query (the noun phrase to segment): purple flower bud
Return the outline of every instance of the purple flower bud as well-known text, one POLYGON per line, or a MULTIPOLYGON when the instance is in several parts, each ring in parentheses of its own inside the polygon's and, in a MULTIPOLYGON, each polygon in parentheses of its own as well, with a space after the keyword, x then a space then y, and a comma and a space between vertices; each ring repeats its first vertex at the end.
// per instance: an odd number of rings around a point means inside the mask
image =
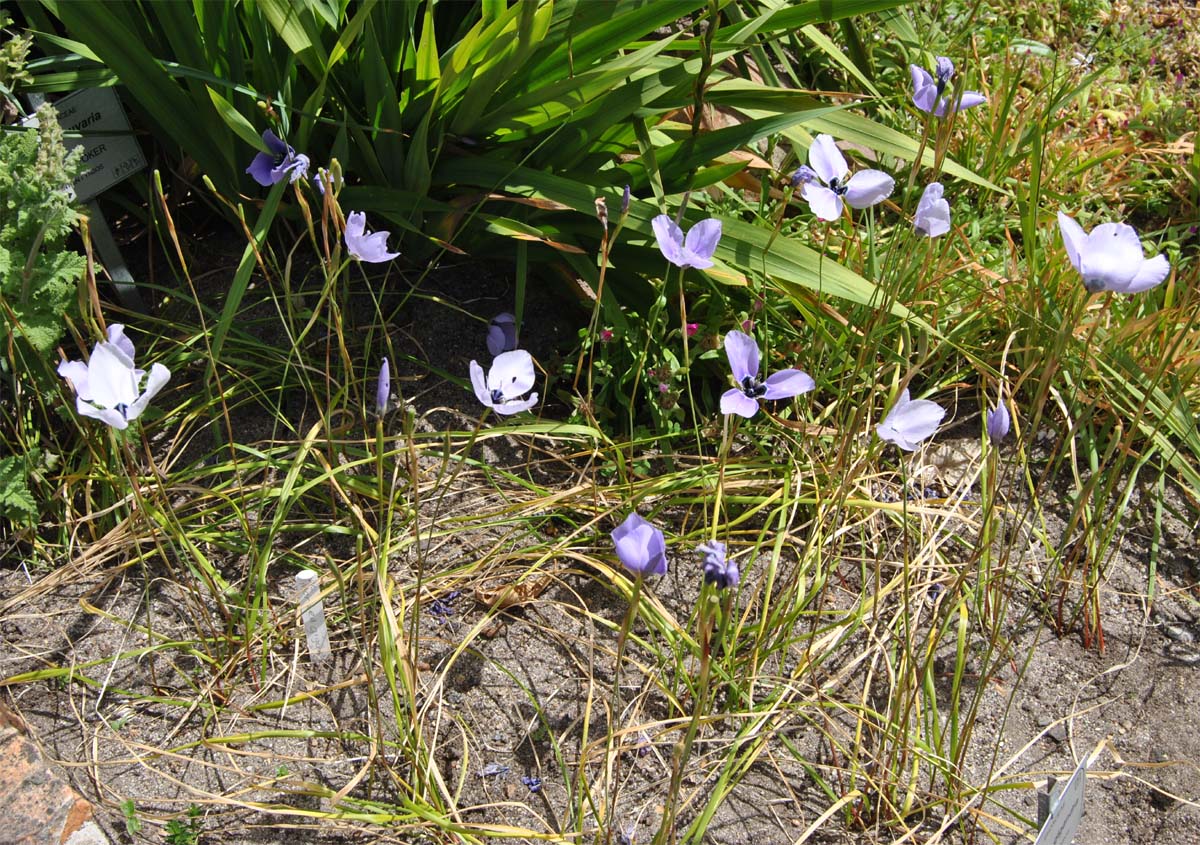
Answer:
POLYGON ((621 207, 621 212, 623 215, 628 213, 631 200, 631 190, 630 185, 626 184, 624 189, 621 207))
POLYGON ((793 187, 797 187, 818 181, 818 176, 815 170, 807 165, 802 165, 793 172, 791 179, 791 183, 793 187))
POLYGON ((386 413, 391 392, 390 385, 390 368, 388 358, 384 356, 379 372, 375 397, 377 413, 381 416, 386 413))
POLYGON ((649 575, 665 575, 667 571, 667 561, 665 551, 665 539, 662 531, 633 511, 611 534, 616 550, 617 555, 623 565, 632 572, 640 576, 649 575))
POLYGON ((1010 429, 1010 414, 1002 401, 997 404, 996 409, 986 412, 986 433, 993 444, 997 444, 1006 437, 1010 429))
POLYGON ((489 326, 487 338, 487 347, 494 358, 504 352, 515 350, 517 346, 517 334, 516 319, 512 314, 505 312, 494 317, 489 326))

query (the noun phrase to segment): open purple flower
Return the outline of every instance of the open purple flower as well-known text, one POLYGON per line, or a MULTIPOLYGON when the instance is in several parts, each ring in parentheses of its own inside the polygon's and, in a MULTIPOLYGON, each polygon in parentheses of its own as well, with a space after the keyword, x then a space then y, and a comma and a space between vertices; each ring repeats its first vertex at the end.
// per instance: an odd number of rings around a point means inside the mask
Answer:
POLYGON ((516 319, 514 315, 504 312, 492 319, 489 326, 487 337, 487 348, 494 357, 502 353, 514 350, 517 345, 517 334, 516 319))
POLYGON ((763 383, 758 380, 760 354, 757 344, 749 335, 736 330, 726 333, 724 345, 737 388, 725 391, 720 400, 720 411, 725 414, 733 413, 746 418, 754 417, 758 409, 758 399, 774 400, 791 398, 811 390, 815 387, 815 382, 808 374, 796 369, 785 369, 772 374, 763 383))
POLYGON ((964 91, 951 108, 950 97, 946 92, 955 71, 953 63, 949 58, 938 56, 936 60, 936 78, 923 68, 916 65, 909 65, 913 84, 913 101, 919 110, 944 118, 948 113, 960 111, 985 103, 988 99, 979 92, 971 90, 964 91))
POLYGON ((1090 292, 1108 291, 1129 294, 1145 291, 1160 284, 1170 273, 1170 266, 1165 256, 1161 254, 1146 260, 1136 229, 1122 223, 1107 223, 1096 226, 1089 235, 1071 218, 1060 211, 1057 218, 1070 261, 1083 277, 1085 288, 1090 292))
POLYGON ((384 357, 379 372, 375 397, 377 413, 382 416, 386 413, 391 392, 390 377, 390 365, 387 357, 384 357))
POLYGON ((997 444, 1006 437, 1009 432, 1011 422, 1009 413, 1003 401, 999 401, 995 409, 987 412, 985 430, 992 443, 997 444))
POLYGON ((861 170, 848 178, 849 170, 848 164, 831 136, 822 133, 816 137, 809 149, 809 167, 807 172, 796 171, 802 186, 802 197, 807 200, 812 210, 821 220, 832 221, 839 219, 843 210, 843 202, 853 208, 860 209, 875 205, 889 197, 894 188, 894 179, 879 170, 861 170), (809 177, 814 173, 821 184, 809 177))
POLYGON ((70 380, 77 395, 77 411, 82 415, 98 419, 117 429, 123 430, 143 413, 150 401, 170 379, 170 371, 163 365, 155 362, 148 376, 146 371, 134 368, 134 345, 124 334, 124 325, 112 324, 107 329, 107 340, 97 343, 88 361, 62 361, 57 369, 59 375, 70 380))
POLYGON ((665 540, 662 532, 635 512, 631 512, 621 524, 611 532, 617 555, 623 565, 638 576, 653 575, 665 575, 667 571, 665 540))
POLYGON ((723 543, 713 540, 700 545, 696 549, 704 556, 703 575, 705 581, 716 586, 718 590, 736 587, 740 579, 740 574, 736 562, 726 560, 726 549, 723 543))
POLYGON ((287 177, 291 183, 306 177, 310 165, 309 158, 305 155, 296 153, 295 149, 277 137, 269 128, 262 135, 262 140, 270 152, 259 152, 246 170, 261 186, 268 187, 277 183, 287 177))
POLYGON ((911 400, 909 389, 905 389, 884 419, 877 427, 877 432, 880 438, 893 443, 903 450, 912 451, 918 447, 919 443, 933 435, 945 414, 945 409, 936 403, 928 400, 911 400))
POLYGON ((481 367, 473 359, 469 365, 473 389, 480 402, 500 415, 512 415, 529 409, 537 405, 538 395, 535 391, 526 399, 519 398, 531 390, 535 384, 536 378, 532 358, 528 352, 523 350, 514 350, 500 354, 495 358, 486 378, 481 367))
POLYGON ((951 226, 949 204, 943 197, 943 186, 937 182, 933 182, 926 186, 920 199, 914 218, 914 227, 918 233, 931 238, 940 236, 948 232, 951 226))
POLYGON ((371 232, 365 228, 365 212, 350 212, 347 217, 345 231, 345 243, 350 254, 362 262, 379 263, 386 262, 398 257, 400 253, 391 253, 387 251, 387 240, 390 233, 385 231, 371 232))
POLYGON ((691 267, 699 269, 705 269, 713 266, 712 258, 719 243, 722 232, 721 222, 713 217, 695 223, 684 238, 683 230, 666 214, 655 216, 652 225, 658 247, 667 260, 681 268, 691 267))

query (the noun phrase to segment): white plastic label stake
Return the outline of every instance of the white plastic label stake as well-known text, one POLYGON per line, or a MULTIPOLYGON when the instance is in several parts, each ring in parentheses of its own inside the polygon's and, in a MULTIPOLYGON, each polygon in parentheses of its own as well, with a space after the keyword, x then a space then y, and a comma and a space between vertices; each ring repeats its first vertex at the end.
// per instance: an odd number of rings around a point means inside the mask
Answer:
POLYGON ((1071 845, 1084 815, 1084 790, 1088 760, 1085 756, 1066 784, 1061 790, 1051 787, 1049 798, 1049 812, 1033 845, 1071 845))
POLYGON ((323 604, 322 600, 318 598, 320 592, 319 581, 316 571, 303 570, 295 575, 299 604, 302 610, 302 618, 310 659, 314 663, 323 662, 331 657, 331 652, 323 604))

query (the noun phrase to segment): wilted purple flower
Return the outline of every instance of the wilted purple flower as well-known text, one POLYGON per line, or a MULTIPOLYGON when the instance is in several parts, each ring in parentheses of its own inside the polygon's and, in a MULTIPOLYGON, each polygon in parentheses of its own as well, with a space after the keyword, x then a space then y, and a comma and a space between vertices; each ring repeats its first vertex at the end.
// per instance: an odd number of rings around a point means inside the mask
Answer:
POLYGON ((533 776, 521 776, 521 783, 527 787, 530 793, 535 794, 539 793, 542 787, 542 781, 539 777, 533 776))
POLYGON ((793 172, 791 179, 792 188, 805 185, 818 181, 818 175, 812 168, 807 165, 802 165, 793 172))
POLYGON ((496 762, 492 762, 485 765, 479 772, 480 778, 489 778, 500 777, 509 773, 510 769, 508 766, 496 762))
POLYGON ((999 401, 995 409, 986 412, 986 433, 993 444, 998 444, 1010 431, 1010 415, 1003 401, 999 401))
POLYGON ((473 359, 469 365, 472 384, 475 394, 481 403, 502 415, 515 414, 533 407, 538 403, 538 393, 533 393, 526 399, 520 398, 534 387, 536 379, 532 358, 528 352, 523 350, 513 350, 499 355, 495 358, 485 380, 482 368, 473 359))
POLYGON ((1089 235, 1071 218, 1059 211, 1058 221, 1070 262, 1082 274, 1085 287, 1089 292, 1109 291, 1130 294, 1144 291, 1159 285, 1170 273, 1170 266, 1165 256, 1160 255, 1145 260, 1142 246, 1135 229, 1123 223, 1107 223, 1096 226, 1089 235))
POLYGON ((635 512, 631 512, 621 524, 611 532, 617 555, 621 562, 625 567, 639 576, 652 575, 665 575, 667 571, 667 562, 664 536, 662 532, 635 512))
POLYGON ((725 392, 720 401, 721 412, 727 414, 732 413, 747 418, 753 417, 758 409, 758 398, 775 400, 790 398, 812 390, 815 386, 814 380, 807 374, 797 369, 785 369, 770 375, 764 383, 758 380, 760 353, 758 346, 750 336, 737 330, 726 333, 724 344, 735 382, 738 386, 725 392))
POLYGON ((124 325, 112 323, 107 330, 107 340, 96 344, 88 361, 62 361, 57 368, 58 375, 70 380, 75 390, 77 411, 82 415, 101 420, 116 429, 123 430, 143 413, 151 399, 165 386, 171 374, 163 364, 155 363, 147 376, 146 371, 134 367, 135 348, 124 332, 124 325))
POLYGON ((488 331, 487 340, 487 348, 494 358, 502 353, 516 349, 517 343, 516 317, 508 312, 503 312, 491 320, 488 331))
POLYGON ((919 202, 914 218, 914 227, 918 233, 931 238, 940 236, 950 231, 950 208, 948 202, 943 197, 943 186, 937 182, 931 182, 924 190, 919 202))
POLYGON ((909 390, 905 389, 884 419, 877 427, 877 432, 880 438, 893 443, 903 450, 912 451, 916 449, 919 443, 932 435, 945 415, 945 409, 934 402, 927 400, 911 400, 909 390))
POLYGON ((936 79, 925 69, 916 65, 909 65, 913 84, 913 103, 922 111, 933 114, 938 117, 945 117, 949 111, 958 112, 985 103, 987 98, 979 92, 971 90, 964 91, 952 109, 946 91, 955 72, 953 62, 948 57, 936 57, 936 79))
POLYGON ((252 176, 261 186, 268 187, 287 177, 291 183, 298 179, 307 177, 308 169, 310 165, 309 158, 303 154, 297 154, 294 149, 276 136, 269 128, 262 133, 262 140, 271 152, 258 152, 245 172, 252 176))
POLYGON ((666 214, 657 216, 651 221, 658 247, 667 260, 681 268, 692 267, 699 269, 705 269, 713 266, 712 257, 720 241, 722 230, 721 222, 713 217, 698 222, 689 230, 685 239, 682 229, 666 214))
POLYGON ((382 416, 386 413, 391 392, 390 377, 390 365, 387 357, 383 357, 378 377, 375 397, 377 413, 382 416))
POLYGON ((726 560, 726 549, 724 544, 716 540, 699 545, 696 550, 704 556, 703 571, 703 577, 706 582, 715 585, 720 590, 736 587, 740 579, 740 575, 736 562, 726 560))
POLYGON ((802 195, 818 218, 828 221, 839 220, 843 210, 843 201, 853 208, 861 209, 877 204, 891 195, 895 182, 889 175, 877 170, 860 170, 848 179, 849 166, 831 136, 822 133, 816 137, 808 152, 810 169, 824 185, 812 180, 803 184, 802 195))
POLYGON ((365 228, 366 218, 364 212, 350 212, 346 219, 345 242, 350 255, 361 261, 373 263, 386 262, 398 257, 400 253, 389 253, 386 246, 389 233, 385 231, 371 232, 365 228))

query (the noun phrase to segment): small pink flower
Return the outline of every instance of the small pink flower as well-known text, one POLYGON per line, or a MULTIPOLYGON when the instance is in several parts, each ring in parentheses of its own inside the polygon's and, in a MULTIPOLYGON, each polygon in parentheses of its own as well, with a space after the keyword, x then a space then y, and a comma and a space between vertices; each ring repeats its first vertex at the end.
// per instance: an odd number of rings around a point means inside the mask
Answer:
POLYGON ((670 390, 668 383, 659 382, 658 388, 660 393, 665 394, 670 390))
POLYGON ((699 324, 694 322, 686 324, 686 333, 688 337, 693 337, 697 332, 699 328, 699 324))
POLYGON ((602 329, 600 332, 600 338, 601 342, 606 343, 610 342, 613 338, 614 335, 612 330, 608 329, 602 329))

